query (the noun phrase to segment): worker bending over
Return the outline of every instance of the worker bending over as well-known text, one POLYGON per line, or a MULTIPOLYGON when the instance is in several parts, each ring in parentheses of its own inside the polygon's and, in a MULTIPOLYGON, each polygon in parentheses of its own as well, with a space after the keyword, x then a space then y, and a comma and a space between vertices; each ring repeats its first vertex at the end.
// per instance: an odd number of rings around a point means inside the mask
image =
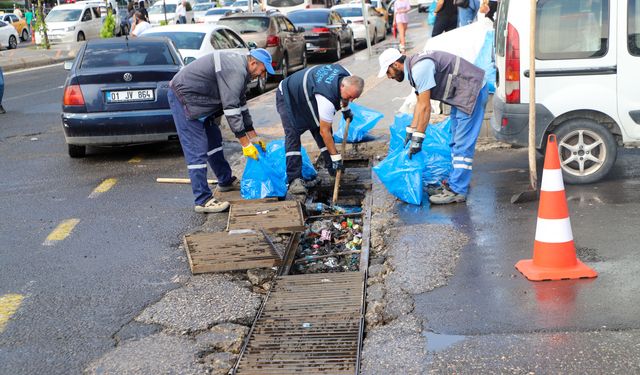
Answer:
POLYGON ((204 213, 219 212, 228 209, 229 203, 215 200, 207 182, 207 161, 213 170, 218 180, 218 189, 222 192, 239 189, 239 181, 232 173, 231 169, 223 154, 222 137, 219 127, 223 113, 243 149, 244 156, 258 160, 258 151, 254 144, 266 150, 266 143, 258 137, 254 129, 252 119, 246 104, 246 94, 247 84, 252 80, 267 73, 274 74, 271 55, 264 49, 254 49, 247 55, 232 52, 218 51, 198 59, 183 68, 171 81, 168 97, 173 117, 185 157, 195 201, 195 211, 204 213))
POLYGON ((289 185, 288 192, 292 194, 307 194, 305 182, 302 178, 301 135, 308 130, 312 135, 319 149, 330 174, 334 177, 337 170, 344 170, 342 156, 338 153, 333 139, 332 124, 334 115, 337 110, 341 109, 345 120, 353 118, 347 104, 360 96, 364 87, 364 80, 357 76, 352 76, 350 72, 338 64, 316 66, 298 71, 281 82, 276 93, 276 100, 277 110, 280 115, 285 134, 286 167, 287 179, 289 185))

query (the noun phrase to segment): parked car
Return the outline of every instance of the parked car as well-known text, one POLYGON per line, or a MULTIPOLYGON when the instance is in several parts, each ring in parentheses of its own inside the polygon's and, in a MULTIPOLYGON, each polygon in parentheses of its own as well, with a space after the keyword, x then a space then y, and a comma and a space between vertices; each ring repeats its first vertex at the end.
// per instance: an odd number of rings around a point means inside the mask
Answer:
MULTIPOLYGON (((141 36, 143 38, 153 37, 151 38, 165 37, 170 39, 178 50, 182 58, 185 65, 188 64, 196 59, 211 53, 215 50, 231 50, 240 53, 247 54, 250 49, 240 36, 228 27, 220 25, 210 24, 171 25, 152 28, 145 31, 141 36)), ((247 88, 257 93, 263 93, 266 88, 266 77, 260 77, 251 81, 247 88)))
POLYGON ((62 122, 69 155, 74 158, 86 156, 86 146, 102 146, 132 144, 166 141, 178 138, 167 99, 168 83, 183 66, 179 53, 168 38, 111 38, 91 40, 81 47, 74 62, 65 63, 65 69, 71 70, 64 86, 62 113, 62 122))
POLYGON ((19 36, 16 29, 12 24, 6 23, 4 21, 0 21, 0 48, 5 47, 8 49, 13 49, 17 48, 19 36))
MULTIPOLYGON (((538 3, 535 54, 536 87, 536 136, 535 145, 539 150, 544 148, 548 134, 554 133, 557 137, 562 168, 565 182, 578 184, 596 182, 608 174, 616 159, 618 146, 637 146, 640 142, 640 98, 637 85, 640 80, 640 23, 640 8, 635 1, 579 0, 549 0, 538 3)), ((529 59, 530 5, 527 1, 502 0, 496 16, 496 35, 495 60, 498 73, 497 88, 493 100, 494 111, 492 126, 498 139, 514 144, 528 145, 529 80, 530 70, 529 59)))
MULTIPOLYGON (((45 19, 48 30, 48 38, 51 43, 61 43, 68 42, 83 41, 99 37, 100 32, 102 25, 102 20, 99 6, 94 3, 84 2, 79 2, 72 4, 64 4, 56 6, 48 13, 45 19)), ((36 32, 36 43, 41 43, 43 36, 41 32, 36 32)))
MULTIPOLYGON (((183 0, 164 0, 160 1, 156 1, 152 7, 148 9, 150 25, 155 26, 159 25, 166 20, 168 24, 173 24, 180 23, 176 13, 177 6, 183 0)), ((186 17, 187 23, 195 23, 193 10, 186 11, 186 17)))
POLYGON ((236 13, 242 13, 241 9, 232 8, 226 7, 228 8, 216 8, 208 10, 205 14, 204 21, 206 23, 216 23, 224 16, 236 13))
POLYGON ((355 42, 353 32, 346 22, 341 17, 336 11, 328 9, 310 9, 290 12, 287 17, 298 27, 304 28, 305 32, 305 38, 307 45, 307 53, 316 54, 323 54, 330 53, 333 59, 337 61, 342 58, 342 51, 344 50, 348 53, 353 53, 355 49, 355 42))
POLYGON ((266 0, 266 10, 277 10, 283 13, 283 14, 287 14, 292 11, 299 10, 317 8, 330 8, 336 4, 340 1, 328 0, 266 0))
POLYGON ((218 24, 227 26, 239 33, 246 42, 254 42, 258 47, 267 49, 272 57, 273 67, 281 78, 286 78, 291 71, 305 68, 307 64, 306 42, 303 30, 297 27, 286 17, 277 11, 269 11, 264 13, 245 13, 232 15, 221 18, 218 24))
POLYGON ((387 26, 382 14, 378 12, 370 5, 366 3, 366 8, 368 12, 368 25, 365 26, 362 11, 362 7, 360 4, 350 3, 352 4, 337 5, 331 8, 334 10, 348 23, 353 32, 356 43, 366 43, 366 35, 368 30, 369 37, 372 44, 376 43, 379 41, 386 39, 387 26))
MULTIPOLYGON (((236 0, 230 7, 242 9, 244 12, 249 11, 249 1, 247 0, 236 0)), ((258 11, 262 11, 262 7, 261 3, 257 0, 253 0, 253 10, 254 12, 258 11)))
POLYGON ((30 39, 29 30, 26 21, 23 19, 21 19, 16 15, 12 13, 7 13, 9 14, 0 15, 0 19, 6 23, 12 24, 15 28, 22 41, 26 41, 30 39))
POLYGON ((206 3, 201 3, 194 5, 193 10, 195 23, 204 23, 205 15, 207 11, 216 7, 216 3, 208 2, 206 3))

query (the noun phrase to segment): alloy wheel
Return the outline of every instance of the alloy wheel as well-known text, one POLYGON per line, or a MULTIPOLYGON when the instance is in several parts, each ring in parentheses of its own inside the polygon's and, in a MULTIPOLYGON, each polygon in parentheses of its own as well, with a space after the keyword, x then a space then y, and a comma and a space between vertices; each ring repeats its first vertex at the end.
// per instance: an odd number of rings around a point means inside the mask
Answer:
POLYGON ((602 166, 608 156, 604 141, 600 135, 589 130, 583 129, 580 129, 570 132, 560 139, 558 143, 562 167, 565 172, 575 176, 587 176, 597 172, 602 166))

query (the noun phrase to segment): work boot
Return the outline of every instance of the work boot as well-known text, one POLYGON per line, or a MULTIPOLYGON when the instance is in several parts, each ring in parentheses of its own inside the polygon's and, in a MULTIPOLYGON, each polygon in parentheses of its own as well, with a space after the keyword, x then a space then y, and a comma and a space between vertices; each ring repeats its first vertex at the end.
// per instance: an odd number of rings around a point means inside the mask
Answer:
POLYGON ((237 177, 233 176, 230 184, 226 185, 222 185, 218 184, 217 188, 219 192, 227 192, 236 190, 240 190, 240 181, 237 177))
POLYGON ((441 193, 434 195, 429 197, 429 200, 432 204, 441 205, 453 203, 458 203, 465 202, 466 198, 464 195, 458 194, 449 189, 445 187, 441 193))
POLYGON ((196 205, 194 209, 196 213, 216 213, 225 211, 229 208, 230 204, 229 202, 222 202, 212 197, 202 205, 196 205))
POLYGON ((0 114, 5 114, 6 112, 2 105, 0 103, 0 114))
POLYGON ((307 189, 305 183, 302 179, 298 178, 294 180, 289 184, 288 191, 289 194, 304 195, 308 194, 307 193, 307 189))
POLYGON ((433 196, 442 193, 444 189, 443 185, 441 185, 429 184, 427 187, 427 193, 429 196, 433 196))

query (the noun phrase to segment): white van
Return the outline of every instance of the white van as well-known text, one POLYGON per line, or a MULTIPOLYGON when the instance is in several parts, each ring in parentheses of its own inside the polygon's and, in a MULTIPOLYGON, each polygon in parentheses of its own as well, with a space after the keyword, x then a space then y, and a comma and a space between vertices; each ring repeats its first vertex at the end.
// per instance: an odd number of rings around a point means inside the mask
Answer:
POLYGON ((335 0, 263 0, 267 3, 265 7, 268 11, 272 9, 277 10, 286 15, 288 13, 297 10, 316 8, 330 8, 335 4, 335 0))
MULTIPOLYGON (((176 24, 180 23, 176 14, 177 7, 183 0, 164 0, 162 1, 156 1, 148 10, 150 24, 153 26, 158 26, 166 20, 168 24, 176 24)), ((195 23, 193 10, 187 11, 186 17, 187 23, 195 23)))
MULTIPOLYGON (((100 32, 102 25, 102 21, 100 7, 97 3, 85 2, 79 2, 72 4, 64 4, 56 6, 48 13, 45 19, 48 30, 47 34, 48 38, 51 43, 60 43, 82 41, 99 37, 100 32)), ((39 31, 36 35, 36 43, 41 43, 43 36, 39 31)))
MULTIPOLYGON (((618 146, 640 146, 640 0, 538 0, 536 35, 536 147, 542 149, 549 133, 557 134, 564 179, 569 183, 591 183, 603 178, 611 169, 616 159, 618 146)), ((496 19, 496 63, 498 75, 492 126, 498 139, 514 144, 527 145, 528 130, 530 2, 521 0, 501 0, 496 19)))

